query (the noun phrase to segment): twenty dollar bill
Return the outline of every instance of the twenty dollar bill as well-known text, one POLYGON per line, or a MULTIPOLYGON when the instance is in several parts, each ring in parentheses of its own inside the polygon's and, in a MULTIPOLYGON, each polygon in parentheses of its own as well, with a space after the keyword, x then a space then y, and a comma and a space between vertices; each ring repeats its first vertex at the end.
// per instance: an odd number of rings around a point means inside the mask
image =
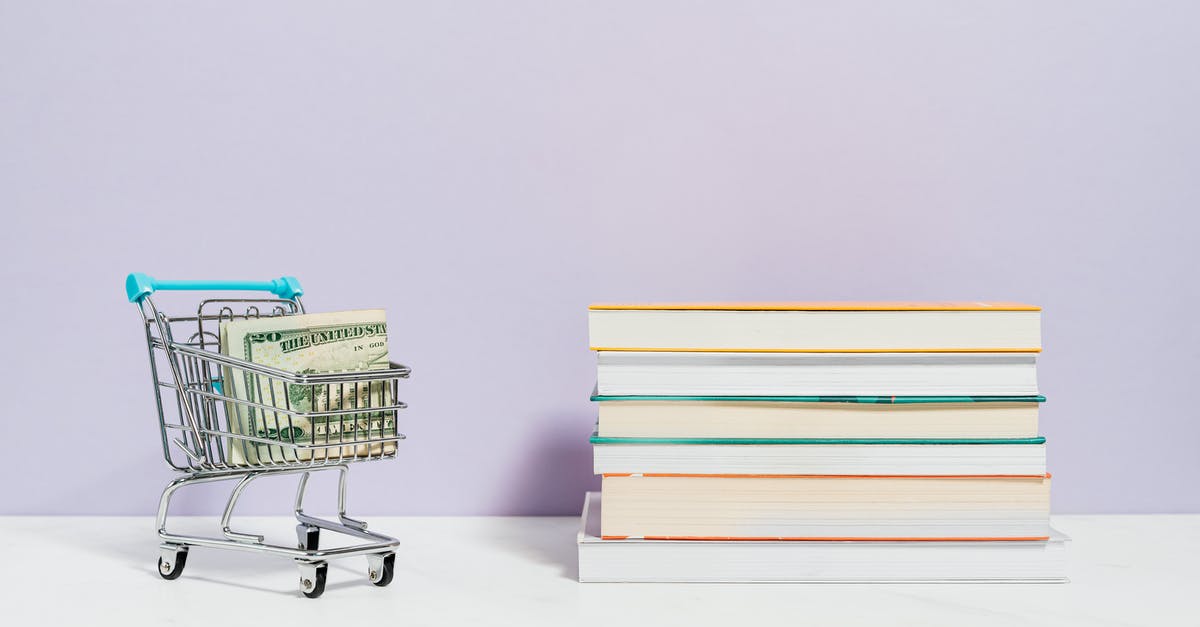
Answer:
MULTIPOLYGON (((252 437, 259 441, 229 437, 226 459, 233 465, 257 465, 394 453, 395 442, 339 445, 396 436, 395 411, 377 409, 392 405, 390 382, 355 382, 332 384, 294 384, 237 367, 226 367, 224 391, 233 401, 226 404, 229 430, 235 434, 252 437), (337 412, 318 416, 304 415, 313 413, 337 412), (278 441, 281 445, 270 444, 261 440, 278 441)), ((389 367, 386 318, 383 309, 230 320, 221 323, 221 352, 231 357, 294 373, 317 374, 385 369, 389 367)))

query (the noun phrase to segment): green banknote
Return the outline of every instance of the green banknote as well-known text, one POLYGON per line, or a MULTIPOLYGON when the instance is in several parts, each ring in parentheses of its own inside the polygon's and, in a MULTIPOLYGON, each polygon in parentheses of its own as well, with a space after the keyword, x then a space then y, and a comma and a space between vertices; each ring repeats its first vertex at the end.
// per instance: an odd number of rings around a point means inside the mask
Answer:
MULTIPOLYGON (((394 453, 394 442, 367 444, 362 441, 396 436, 395 412, 376 409, 394 404, 389 382, 353 382, 333 384, 295 384, 238 367, 226 367, 223 374, 225 395, 236 401, 225 403, 229 432, 277 442, 279 445, 226 437, 226 459, 233 465, 259 465, 394 453), (337 412, 332 415, 308 416, 313 412, 337 412), (312 445, 319 448, 297 448, 312 445)), ((358 310, 354 311, 231 320, 221 323, 221 352, 235 358, 293 373, 316 374, 385 369, 389 367, 386 317, 383 310, 358 310)))

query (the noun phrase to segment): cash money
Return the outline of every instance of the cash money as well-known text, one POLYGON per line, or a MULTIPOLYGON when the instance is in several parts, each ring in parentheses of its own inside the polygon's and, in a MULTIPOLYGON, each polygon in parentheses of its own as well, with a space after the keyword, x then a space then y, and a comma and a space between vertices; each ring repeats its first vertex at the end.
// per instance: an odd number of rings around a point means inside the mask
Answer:
MULTIPOLYGON (((293 384, 233 366, 224 368, 224 393, 229 397, 258 405, 234 402, 225 403, 229 430, 236 434, 277 441, 281 446, 227 437, 227 459, 233 465, 258 465, 394 453, 395 442, 338 446, 342 443, 396 436, 395 411, 369 411, 393 404, 389 382, 356 382, 337 384, 293 384), (347 412, 329 416, 308 417, 295 414, 312 412, 347 412), (312 449, 296 449, 292 445, 319 445, 312 449), (275 412, 262 406, 281 409, 275 412)), ((220 324, 220 351, 231 357, 293 373, 310 374, 385 369, 389 367, 386 320, 384 310, 359 310, 342 312, 228 320, 220 324)))

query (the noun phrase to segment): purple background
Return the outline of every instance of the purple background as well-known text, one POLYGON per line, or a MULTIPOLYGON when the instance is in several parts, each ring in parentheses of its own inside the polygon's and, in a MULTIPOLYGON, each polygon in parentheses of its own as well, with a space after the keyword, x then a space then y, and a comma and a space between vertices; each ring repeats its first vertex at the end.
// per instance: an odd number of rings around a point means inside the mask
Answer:
MULTIPOLYGON (((121 282, 132 269, 163 278, 301 278, 311 310, 385 306, 391 315, 393 356, 414 367, 401 461, 353 468, 351 511, 430 514, 570 514, 590 486, 593 358, 587 350, 585 305, 600 300, 987 299, 1027 301, 1045 306, 1041 380, 1056 512, 1200 512, 1200 420, 1192 393, 1198 381, 1197 210, 1200 205, 1200 8, 1189 2, 726 2, 279 2, 0 2, 0 252, 3 256, 4 513, 150 513, 170 473, 161 461, 142 336, 121 282)), ((291 492, 259 485, 242 509, 262 513, 286 506, 291 492)), ((181 495, 181 511, 215 512, 219 494, 181 495)))

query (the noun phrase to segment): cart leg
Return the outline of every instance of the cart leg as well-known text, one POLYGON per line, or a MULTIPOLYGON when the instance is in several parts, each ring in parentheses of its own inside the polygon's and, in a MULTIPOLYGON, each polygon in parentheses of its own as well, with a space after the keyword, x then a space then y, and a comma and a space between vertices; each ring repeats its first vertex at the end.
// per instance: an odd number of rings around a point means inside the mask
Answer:
POLYGON ((296 526, 297 535, 299 548, 308 551, 315 551, 319 549, 320 528, 312 525, 301 523, 296 526))
POLYGON ((308 482, 310 475, 310 471, 306 471, 301 474, 297 489, 294 506, 294 513, 298 520, 300 520, 304 513, 303 508, 303 503, 307 488, 308 482))
POLYGON ((339 521, 344 525, 361 530, 366 530, 367 526, 366 522, 353 519, 346 515, 346 489, 348 473, 348 468, 343 465, 340 469, 338 496, 339 521))
MULTIPOLYGON (((338 497, 338 518, 340 523, 345 526, 362 531, 367 528, 367 523, 346 516, 346 492, 348 469, 345 465, 336 465, 312 470, 330 470, 335 469, 339 471, 338 497)), ((306 516, 303 508, 303 504, 311 471, 305 471, 301 476, 297 489, 294 509, 294 513, 298 521, 302 524, 306 524, 306 516)))
POLYGON ((228 538, 237 541, 250 542, 261 545, 264 541, 264 536, 252 534, 241 533, 232 531, 230 527, 230 520, 236 504, 242 493, 249 483, 262 475, 256 472, 251 472, 242 477, 232 492, 227 502, 221 521, 221 526, 223 534, 228 538))
POLYGON ((178 489, 194 480, 192 477, 180 477, 169 482, 162 492, 157 513, 157 518, 156 522, 159 535, 164 536, 167 534, 166 523, 170 502, 173 495, 178 489))

